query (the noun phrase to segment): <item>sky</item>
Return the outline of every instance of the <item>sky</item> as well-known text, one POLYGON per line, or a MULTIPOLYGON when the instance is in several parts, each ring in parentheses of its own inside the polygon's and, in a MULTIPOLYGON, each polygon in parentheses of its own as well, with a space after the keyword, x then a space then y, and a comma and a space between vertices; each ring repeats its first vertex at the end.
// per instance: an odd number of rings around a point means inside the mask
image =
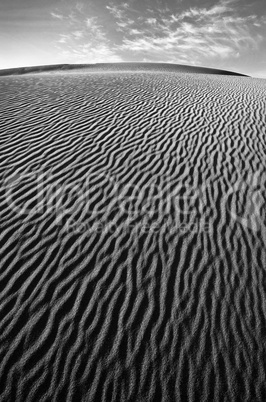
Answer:
POLYGON ((124 1, 90 0, 0 0, 0 69, 17 67, 69 63, 136 62, 156 62, 184 64, 230 70, 266 79, 266 0, 128 0, 124 1))

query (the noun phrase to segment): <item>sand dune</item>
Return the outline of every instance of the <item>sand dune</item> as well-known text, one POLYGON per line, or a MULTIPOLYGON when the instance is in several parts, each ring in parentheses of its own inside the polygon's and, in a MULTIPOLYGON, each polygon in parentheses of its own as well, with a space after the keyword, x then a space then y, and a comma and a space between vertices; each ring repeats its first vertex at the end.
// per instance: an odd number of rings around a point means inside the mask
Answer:
POLYGON ((1 189, 0 198, 1 216, 0 323, 0 401, 264 401, 266 397, 266 215, 266 81, 252 78, 174 70, 161 66, 98 66, 93 69, 0 77, 0 110, 1 116, 0 155, 1 189))
POLYGON ((121 62, 119 63, 106 63, 84 64, 69 64, 49 65, 4 69, 0 70, 0 76, 18 75, 38 73, 61 72, 72 71, 76 72, 78 70, 88 72, 88 70, 93 71, 123 71, 128 70, 133 71, 146 70, 150 71, 152 70, 159 71, 195 73, 228 75, 245 76, 246 75, 230 71, 218 69, 195 66, 166 63, 165 64, 159 63, 133 63, 121 62))

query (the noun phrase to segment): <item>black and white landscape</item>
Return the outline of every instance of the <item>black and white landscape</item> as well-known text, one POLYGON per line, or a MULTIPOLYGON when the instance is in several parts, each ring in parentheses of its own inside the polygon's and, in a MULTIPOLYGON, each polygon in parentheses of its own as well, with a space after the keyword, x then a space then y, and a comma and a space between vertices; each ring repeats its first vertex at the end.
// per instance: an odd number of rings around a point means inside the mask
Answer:
POLYGON ((0 0, 0 402, 266 402, 266 1, 260 0, 0 0))

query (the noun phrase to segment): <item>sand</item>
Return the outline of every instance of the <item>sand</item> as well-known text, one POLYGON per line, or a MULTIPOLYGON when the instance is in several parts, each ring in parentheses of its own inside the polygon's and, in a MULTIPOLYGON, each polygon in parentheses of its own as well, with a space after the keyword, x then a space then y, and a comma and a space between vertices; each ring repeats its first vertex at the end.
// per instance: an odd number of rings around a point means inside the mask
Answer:
POLYGON ((160 66, 111 66, 0 77, 0 137, 1 209, 0 328, 0 401, 266 401, 266 220, 266 80, 193 70, 177 70, 160 66))
POLYGON ((225 70, 210 68, 166 63, 132 63, 125 62, 121 63, 105 63, 83 64, 69 64, 47 65, 4 69, 0 69, 0 76, 6 76, 41 73, 54 73, 69 72, 73 71, 74 73, 78 72, 107 71, 123 71, 127 70, 134 71, 149 71, 153 70, 158 71, 197 73, 210 74, 216 74, 240 76, 247 76, 244 74, 225 70))

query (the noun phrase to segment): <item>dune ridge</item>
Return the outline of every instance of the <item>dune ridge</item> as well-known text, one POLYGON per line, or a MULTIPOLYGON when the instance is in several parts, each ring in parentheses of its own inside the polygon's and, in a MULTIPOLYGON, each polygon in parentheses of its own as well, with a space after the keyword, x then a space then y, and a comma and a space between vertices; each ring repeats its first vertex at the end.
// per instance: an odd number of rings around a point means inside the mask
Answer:
POLYGON ((265 189, 266 179, 266 86, 263 80, 231 76, 162 71, 143 71, 138 71, 96 71, 2 77, 0 81, 1 134, 0 138, 1 206, 0 335, 0 400, 5 401, 233 401, 263 401, 266 397, 266 342, 266 271, 265 189))
POLYGON ((106 63, 84 64, 66 64, 48 65, 5 69, 0 70, 0 76, 18 75, 27 74, 48 72, 75 71, 75 70, 82 71, 109 71, 107 70, 116 71, 126 71, 124 70, 135 71, 145 70, 148 71, 157 70, 165 71, 193 73, 212 74, 242 76, 247 76, 247 75, 226 70, 205 67, 164 63, 153 63, 123 62, 118 63, 106 63))

